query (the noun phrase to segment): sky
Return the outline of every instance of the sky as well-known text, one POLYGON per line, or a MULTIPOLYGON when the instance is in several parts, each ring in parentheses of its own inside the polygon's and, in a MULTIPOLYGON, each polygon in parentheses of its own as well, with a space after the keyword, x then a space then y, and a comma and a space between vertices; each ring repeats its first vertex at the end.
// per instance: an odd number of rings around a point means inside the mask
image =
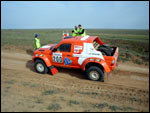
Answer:
POLYGON ((59 28, 74 28, 75 24, 76 25, 82 24, 83 28, 108 29, 149 29, 149 1, 1 1, 1 29, 38 29, 59 28))

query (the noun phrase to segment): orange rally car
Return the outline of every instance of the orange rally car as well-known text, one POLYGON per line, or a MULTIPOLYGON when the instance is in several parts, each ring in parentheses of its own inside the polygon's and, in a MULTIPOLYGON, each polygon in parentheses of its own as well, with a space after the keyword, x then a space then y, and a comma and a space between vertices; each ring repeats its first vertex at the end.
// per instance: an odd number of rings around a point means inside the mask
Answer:
POLYGON ((104 81, 104 72, 105 72, 109 73, 112 69, 113 70, 116 65, 116 64, 118 57, 118 52, 119 48, 117 47, 111 47, 106 44, 107 43, 102 42, 98 36, 88 36, 89 35, 82 37, 83 36, 78 36, 74 37, 70 36, 64 37, 63 38, 61 42, 57 44, 51 44, 43 46, 35 51, 34 52, 32 59, 32 60, 34 63, 35 70, 39 73, 47 73, 49 68, 49 70, 51 70, 56 67, 74 68, 78 69, 82 69, 86 73, 86 77, 91 80, 98 81, 104 81))

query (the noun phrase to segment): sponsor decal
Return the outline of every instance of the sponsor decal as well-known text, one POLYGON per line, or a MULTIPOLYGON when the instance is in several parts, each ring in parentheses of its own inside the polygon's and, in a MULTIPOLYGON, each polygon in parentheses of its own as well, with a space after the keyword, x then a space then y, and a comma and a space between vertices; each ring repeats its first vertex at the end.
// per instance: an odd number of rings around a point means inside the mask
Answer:
POLYGON ((82 49, 83 46, 75 45, 74 47, 74 51, 75 53, 79 53, 79 50, 83 50, 82 49))
POLYGON ((89 51, 93 51, 94 49, 93 48, 89 48, 89 51))
POLYGON ((73 54, 73 57, 82 57, 82 55, 80 54, 73 54))
POLYGON ((65 57, 64 62, 65 65, 70 65, 72 62, 69 58, 65 57))
POLYGON ((103 56, 100 51, 96 51, 94 48, 92 43, 84 43, 83 50, 81 53, 82 54, 73 54, 73 57, 79 57, 78 62, 81 66, 82 64, 85 60, 86 59, 90 57, 93 57, 105 60, 103 56))
POLYGON ((74 53, 79 53, 79 50, 78 49, 74 49, 74 53))
POLYGON ((89 53, 89 55, 101 55, 98 53, 89 53))
POLYGON ((74 48, 75 49, 82 50, 82 46, 75 45, 74 48))

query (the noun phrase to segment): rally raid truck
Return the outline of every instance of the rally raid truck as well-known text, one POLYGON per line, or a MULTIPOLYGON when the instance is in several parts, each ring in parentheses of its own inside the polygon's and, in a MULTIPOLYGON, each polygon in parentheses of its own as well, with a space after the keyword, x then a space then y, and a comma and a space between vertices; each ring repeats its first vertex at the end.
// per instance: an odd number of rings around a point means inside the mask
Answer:
POLYGON ((108 73, 112 70, 113 70, 116 65, 116 64, 118 57, 118 47, 111 47, 106 44, 107 43, 102 42, 98 36, 83 36, 85 37, 80 36, 72 37, 73 36, 69 36, 67 37, 63 37, 62 41, 60 43, 56 44, 51 44, 43 46, 35 51, 34 52, 32 59, 32 60, 34 63, 34 67, 37 72, 42 74, 46 73, 53 67, 61 67, 78 69, 82 69, 85 73, 86 77, 90 80, 97 81, 104 81, 104 72, 108 73))

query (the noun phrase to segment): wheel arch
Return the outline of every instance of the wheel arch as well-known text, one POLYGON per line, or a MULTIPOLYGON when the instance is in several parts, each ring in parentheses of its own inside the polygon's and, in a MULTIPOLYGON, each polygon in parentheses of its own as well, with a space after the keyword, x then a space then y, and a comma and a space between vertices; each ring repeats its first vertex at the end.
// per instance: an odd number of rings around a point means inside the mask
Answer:
POLYGON ((81 66, 83 71, 84 71, 90 67, 91 66, 96 66, 100 68, 101 70, 102 68, 103 73, 105 71, 106 72, 110 72, 111 71, 108 65, 104 60, 100 59, 100 62, 96 61, 92 61, 92 62, 87 59, 83 62, 82 66, 81 66))
POLYGON ((46 58, 41 58, 37 57, 33 59, 34 63, 36 60, 42 60, 45 64, 47 67, 51 66, 51 65, 50 61, 45 59, 46 58))
POLYGON ((98 67, 104 72, 104 68, 101 64, 94 62, 89 62, 85 65, 85 69, 86 71, 89 67, 93 66, 97 66, 98 67))

